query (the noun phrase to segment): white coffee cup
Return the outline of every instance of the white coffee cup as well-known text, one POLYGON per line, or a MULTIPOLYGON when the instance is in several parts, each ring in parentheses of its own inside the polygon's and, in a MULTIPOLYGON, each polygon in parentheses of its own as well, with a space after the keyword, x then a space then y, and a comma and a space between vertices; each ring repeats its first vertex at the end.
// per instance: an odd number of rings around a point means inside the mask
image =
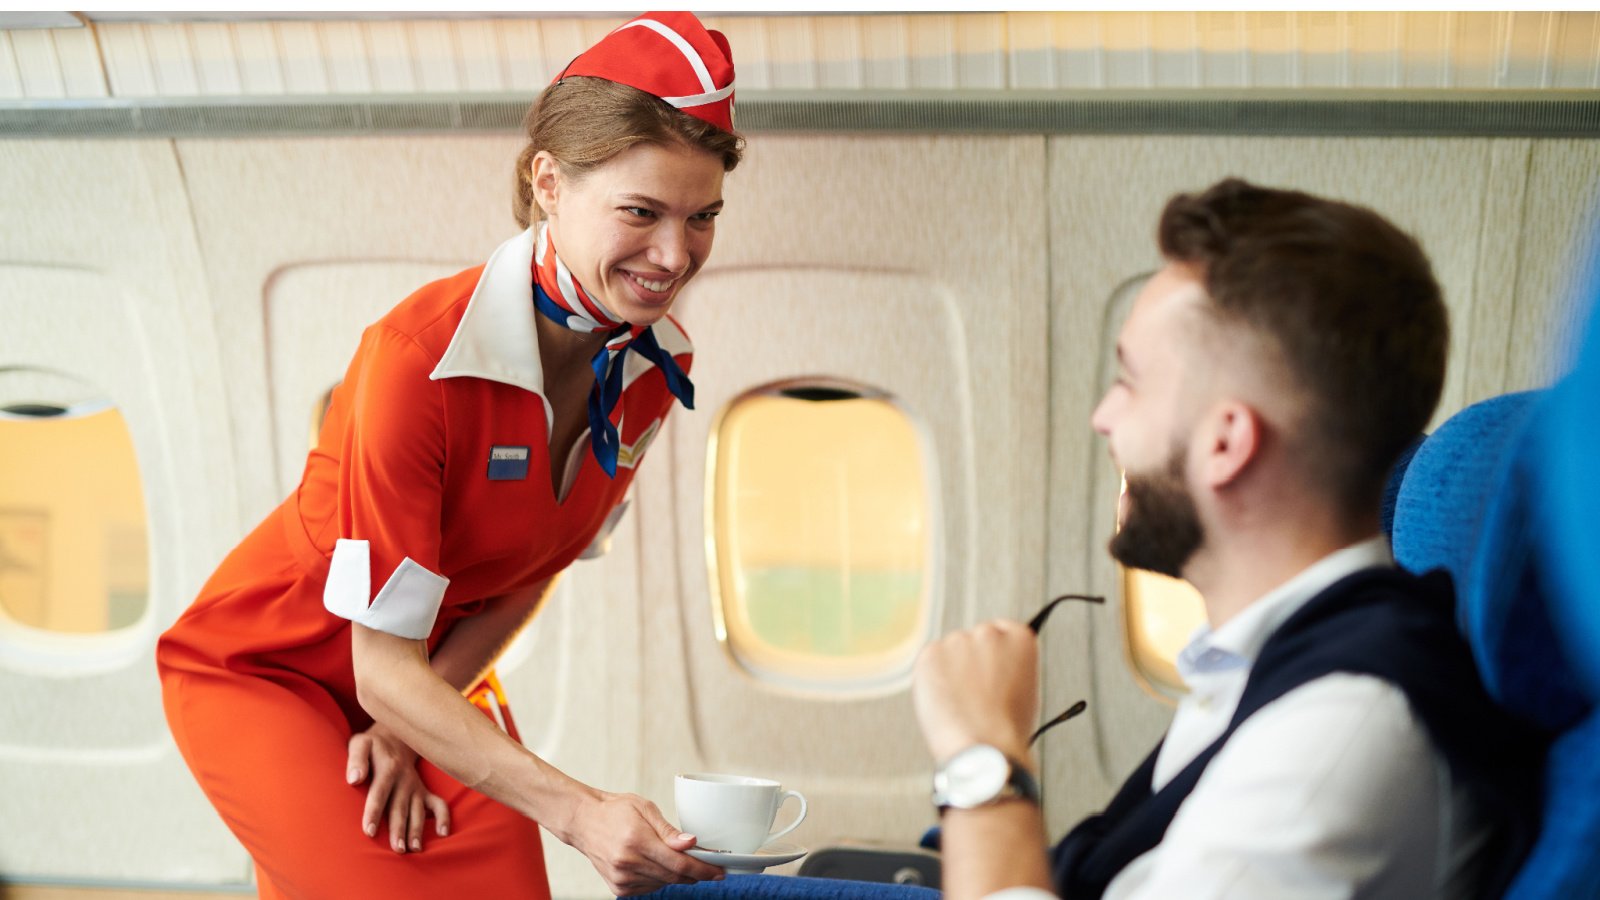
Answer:
POLYGON ((684 831, 698 837, 697 846, 702 849, 748 854, 791 831, 804 820, 807 810, 806 800, 798 791, 784 790, 778 782, 761 778, 733 775, 696 773, 677 775, 675 779, 675 800, 678 824, 684 831), (772 831, 777 812, 789 796, 800 802, 799 816, 780 830, 772 831))

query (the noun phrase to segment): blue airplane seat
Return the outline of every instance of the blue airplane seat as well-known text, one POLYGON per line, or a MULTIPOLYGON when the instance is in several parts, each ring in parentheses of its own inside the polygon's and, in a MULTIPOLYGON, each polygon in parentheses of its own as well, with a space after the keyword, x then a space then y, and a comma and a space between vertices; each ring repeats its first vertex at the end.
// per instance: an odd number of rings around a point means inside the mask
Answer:
POLYGON ((730 876, 722 881, 668 886, 646 896, 662 900, 939 900, 941 893, 930 888, 909 885, 807 877, 752 874, 730 876))
MULTIPOLYGON (((1556 390, 1498 396, 1462 410, 1426 439, 1406 468, 1395 505, 1393 539, 1397 562, 1414 572, 1446 567, 1457 585, 1459 618, 1491 695, 1504 707, 1556 736, 1546 759, 1540 836, 1505 896, 1513 900, 1600 895, 1600 859, 1592 851, 1600 842, 1600 714, 1596 710, 1596 693, 1587 690, 1571 662, 1575 644, 1562 610, 1576 599, 1553 589, 1553 571, 1546 559, 1553 548, 1565 547, 1567 529, 1554 523, 1541 496, 1565 489, 1551 482, 1554 470, 1540 463, 1545 434, 1576 409, 1556 390)), ((1598 624, 1593 608, 1600 598, 1591 584, 1584 611, 1598 624)), ((1599 559, 1589 556, 1590 579, 1600 577, 1599 559)), ((1598 391, 1588 395, 1591 411, 1600 400, 1598 391)))
POLYGON ((1483 520, 1500 472, 1507 465, 1508 447, 1523 433, 1537 393, 1527 392, 1493 397, 1458 412, 1416 446, 1396 469, 1397 475, 1404 474, 1397 486, 1391 477, 1390 488, 1395 491, 1390 534, 1396 559, 1403 568, 1419 573, 1442 567, 1449 571, 1459 593, 1473 559, 1483 520))
MULTIPOLYGON (((1548 415, 1541 423, 1536 464, 1540 474, 1540 501, 1553 539, 1539 543, 1541 558, 1549 568, 1553 603, 1552 614, 1561 633, 1569 640, 1568 655, 1591 700, 1600 699, 1600 529, 1595 526, 1600 507, 1600 399, 1600 271, 1591 276, 1589 320, 1571 372, 1552 388, 1548 415)), ((1600 270, 1600 231, 1596 234, 1589 250, 1590 264, 1600 270)))
MULTIPOLYGON (((1552 388, 1534 423, 1529 449, 1522 459, 1522 476, 1534 486, 1530 499, 1491 522, 1494 545, 1528 555, 1545 597, 1550 630, 1557 640, 1540 646, 1511 647, 1500 668, 1505 681, 1519 668, 1559 667, 1570 676, 1572 690, 1583 704, 1579 717, 1558 733, 1547 759, 1544 817, 1539 841, 1507 896, 1513 900, 1600 896, 1600 747, 1600 532, 1595 525, 1600 503, 1600 323, 1600 273, 1590 273, 1590 317, 1571 372, 1552 388), (1512 652, 1540 653, 1528 658, 1511 657, 1512 652)), ((1486 567, 1481 578, 1486 589, 1496 588, 1504 576, 1486 567)), ((1590 245, 1590 259, 1600 257, 1600 235, 1590 245)))

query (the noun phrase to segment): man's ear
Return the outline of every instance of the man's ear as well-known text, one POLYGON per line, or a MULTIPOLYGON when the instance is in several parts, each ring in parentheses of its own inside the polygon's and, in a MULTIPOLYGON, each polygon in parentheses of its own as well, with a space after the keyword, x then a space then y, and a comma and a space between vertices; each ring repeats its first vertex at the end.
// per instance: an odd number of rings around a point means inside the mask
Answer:
POLYGON ((1247 404, 1236 400, 1224 400, 1216 405, 1207 417, 1202 433, 1205 443, 1200 474, 1209 487, 1220 488, 1235 482, 1260 454, 1264 435, 1264 423, 1259 413, 1247 404))
POLYGON ((539 151, 530 163, 531 170, 529 176, 533 192, 533 199, 548 218, 554 209, 562 179, 559 161, 547 151, 539 151))

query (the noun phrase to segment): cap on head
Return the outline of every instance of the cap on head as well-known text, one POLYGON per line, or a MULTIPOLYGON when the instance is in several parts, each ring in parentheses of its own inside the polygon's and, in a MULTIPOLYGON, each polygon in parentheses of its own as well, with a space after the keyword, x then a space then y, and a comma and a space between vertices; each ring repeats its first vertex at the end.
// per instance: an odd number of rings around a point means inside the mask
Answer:
POLYGON ((623 24, 572 61, 556 80, 570 76, 592 76, 631 86, 655 96, 674 107, 726 131, 733 132, 734 68, 729 44, 723 33, 707 30, 693 14, 686 12, 651 12, 623 24))

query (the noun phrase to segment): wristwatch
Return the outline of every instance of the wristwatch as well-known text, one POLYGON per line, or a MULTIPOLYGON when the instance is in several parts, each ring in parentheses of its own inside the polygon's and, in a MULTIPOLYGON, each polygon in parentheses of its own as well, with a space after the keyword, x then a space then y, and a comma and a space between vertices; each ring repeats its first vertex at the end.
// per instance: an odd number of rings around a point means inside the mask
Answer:
POLYGON ((1012 798, 1025 799, 1037 805, 1041 802, 1041 793, 1037 780, 1022 764, 1008 757, 996 747, 985 744, 975 744, 957 753, 938 768, 933 777, 932 801, 941 814, 948 808, 970 809, 1012 798))

